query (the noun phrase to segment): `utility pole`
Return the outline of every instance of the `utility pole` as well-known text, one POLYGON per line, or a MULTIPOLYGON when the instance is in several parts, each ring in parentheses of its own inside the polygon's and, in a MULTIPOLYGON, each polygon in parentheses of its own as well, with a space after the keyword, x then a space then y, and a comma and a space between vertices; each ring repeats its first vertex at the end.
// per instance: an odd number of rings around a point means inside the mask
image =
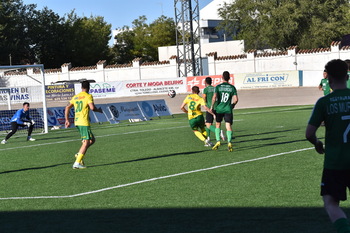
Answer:
POLYGON ((195 76, 202 75, 201 47, 200 43, 199 20, 199 7, 198 0, 174 0, 175 16, 175 23, 177 27, 176 34, 177 57, 178 75, 180 77, 195 76), (194 4, 192 9, 192 1, 194 4))

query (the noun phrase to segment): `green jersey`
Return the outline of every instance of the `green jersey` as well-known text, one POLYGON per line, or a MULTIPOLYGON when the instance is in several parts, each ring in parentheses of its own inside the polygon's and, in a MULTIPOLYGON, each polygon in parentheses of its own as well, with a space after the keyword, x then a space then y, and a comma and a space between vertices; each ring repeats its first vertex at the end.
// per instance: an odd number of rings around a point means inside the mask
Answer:
POLYGON ((325 79, 325 78, 321 80, 320 85, 321 86, 324 93, 324 95, 328 95, 331 91, 331 90, 328 79, 325 79))
POLYGON ((206 103, 208 108, 210 108, 212 104, 212 98, 214 93, 215 87, 210 85, 206 87, 205 87, 203 91, 203 94, 207 95, 206 96, 206 103))
POLYGON ((350 89, 343 89, 341 90, 336 90, 329 94, 319 99, 315 104, 313 112, 309 121, 309 124, 318 128, 323 120, 326 128, 325 145, 325 154, 324 167, 328 169, 341 170, 350 170, 350 89))
MULTIPOLYGON (((349 88, 350 90, 350 78, 347 80, 347 88, 349 88)), ((350 72, 348 70, 348 76, 350 77, 350 72)))
POLYGON ((235 95, 237 95, 237 92, 236 87, 226 82, 220 84, 215 87, 215 91, 217 98, 217 105, 215 109, 217 113, 221 113, 221 114, 225 113, 230 114, 232 113, 232 106, 231 108, 232 101, 232 97, 235 95))

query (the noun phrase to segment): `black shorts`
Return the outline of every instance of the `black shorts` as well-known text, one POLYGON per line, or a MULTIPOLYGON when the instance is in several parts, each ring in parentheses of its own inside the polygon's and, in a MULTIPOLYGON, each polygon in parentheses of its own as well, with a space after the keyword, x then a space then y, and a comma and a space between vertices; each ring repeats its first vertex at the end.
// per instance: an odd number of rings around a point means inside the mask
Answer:
POLYGON ((223 118, 224 119, 226 123, 230 123, 232 126, 233 120, 233 114, 231 113, 232 114, 224 113, 217 113, 215 114, 216 118, 216 122, 222 122, 223 118))
MULTIPOLYGON (((211 123, 211 125, 214 121, 214 116, 208 112, 206 112, 206 116, 205 123, 211 123)), ((212 110, 214 114, 216 114, 215 110, 212 110)))
POLYGON ((332 196, 335 199, 339 201, 343 201, 347 200, 347 197, 346 188, 350 188, 350 170, 332 170, 324 168, 323 170, 321 186, 321 196, 328 195, 332 196))

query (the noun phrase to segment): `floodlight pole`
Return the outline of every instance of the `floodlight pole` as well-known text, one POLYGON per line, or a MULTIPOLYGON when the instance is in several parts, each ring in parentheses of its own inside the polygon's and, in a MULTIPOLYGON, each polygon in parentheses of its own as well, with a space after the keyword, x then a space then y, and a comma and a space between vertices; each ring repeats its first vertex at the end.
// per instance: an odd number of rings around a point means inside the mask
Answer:
POLYGON ((199 7, 198 0, 179 0, 174 0, 175 16, 175 25, 177 26, 176 33, 177 58, 178 74, 179 77, 186 77, 189 75, 197 76, 202 74, 201 47, 200 43, 199 20, 199 7), (192 11, 192 1, 195 3, 192 11), (196 44, 197 48, 194 48, 196 44))

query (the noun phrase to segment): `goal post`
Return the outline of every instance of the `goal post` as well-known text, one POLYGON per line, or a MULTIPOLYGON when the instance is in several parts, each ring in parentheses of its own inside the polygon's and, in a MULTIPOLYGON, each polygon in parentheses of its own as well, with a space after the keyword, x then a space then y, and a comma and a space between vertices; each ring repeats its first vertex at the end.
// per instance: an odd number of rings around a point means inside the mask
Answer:
POLYGON ((35 125, 34 133, 48 133, 48 124, 47 107, 45 87, 45 73, 43 64, 36 64, 34 65, 22 65, 0 66, 0 84, 0 112, 2 113, 0 119, 0 131, 8 131, 9 119, 11 119, 15 111, 22 108, 24 102, 30 102, 30 116, 36 121, 35 125), (25 80, 17 80, 20 78, 15 75, 23 75, 23 72, 27 72, 26 75, 31 82, 25 82, 25 80), (31 73, 27 71, 31 69, 31 73))

